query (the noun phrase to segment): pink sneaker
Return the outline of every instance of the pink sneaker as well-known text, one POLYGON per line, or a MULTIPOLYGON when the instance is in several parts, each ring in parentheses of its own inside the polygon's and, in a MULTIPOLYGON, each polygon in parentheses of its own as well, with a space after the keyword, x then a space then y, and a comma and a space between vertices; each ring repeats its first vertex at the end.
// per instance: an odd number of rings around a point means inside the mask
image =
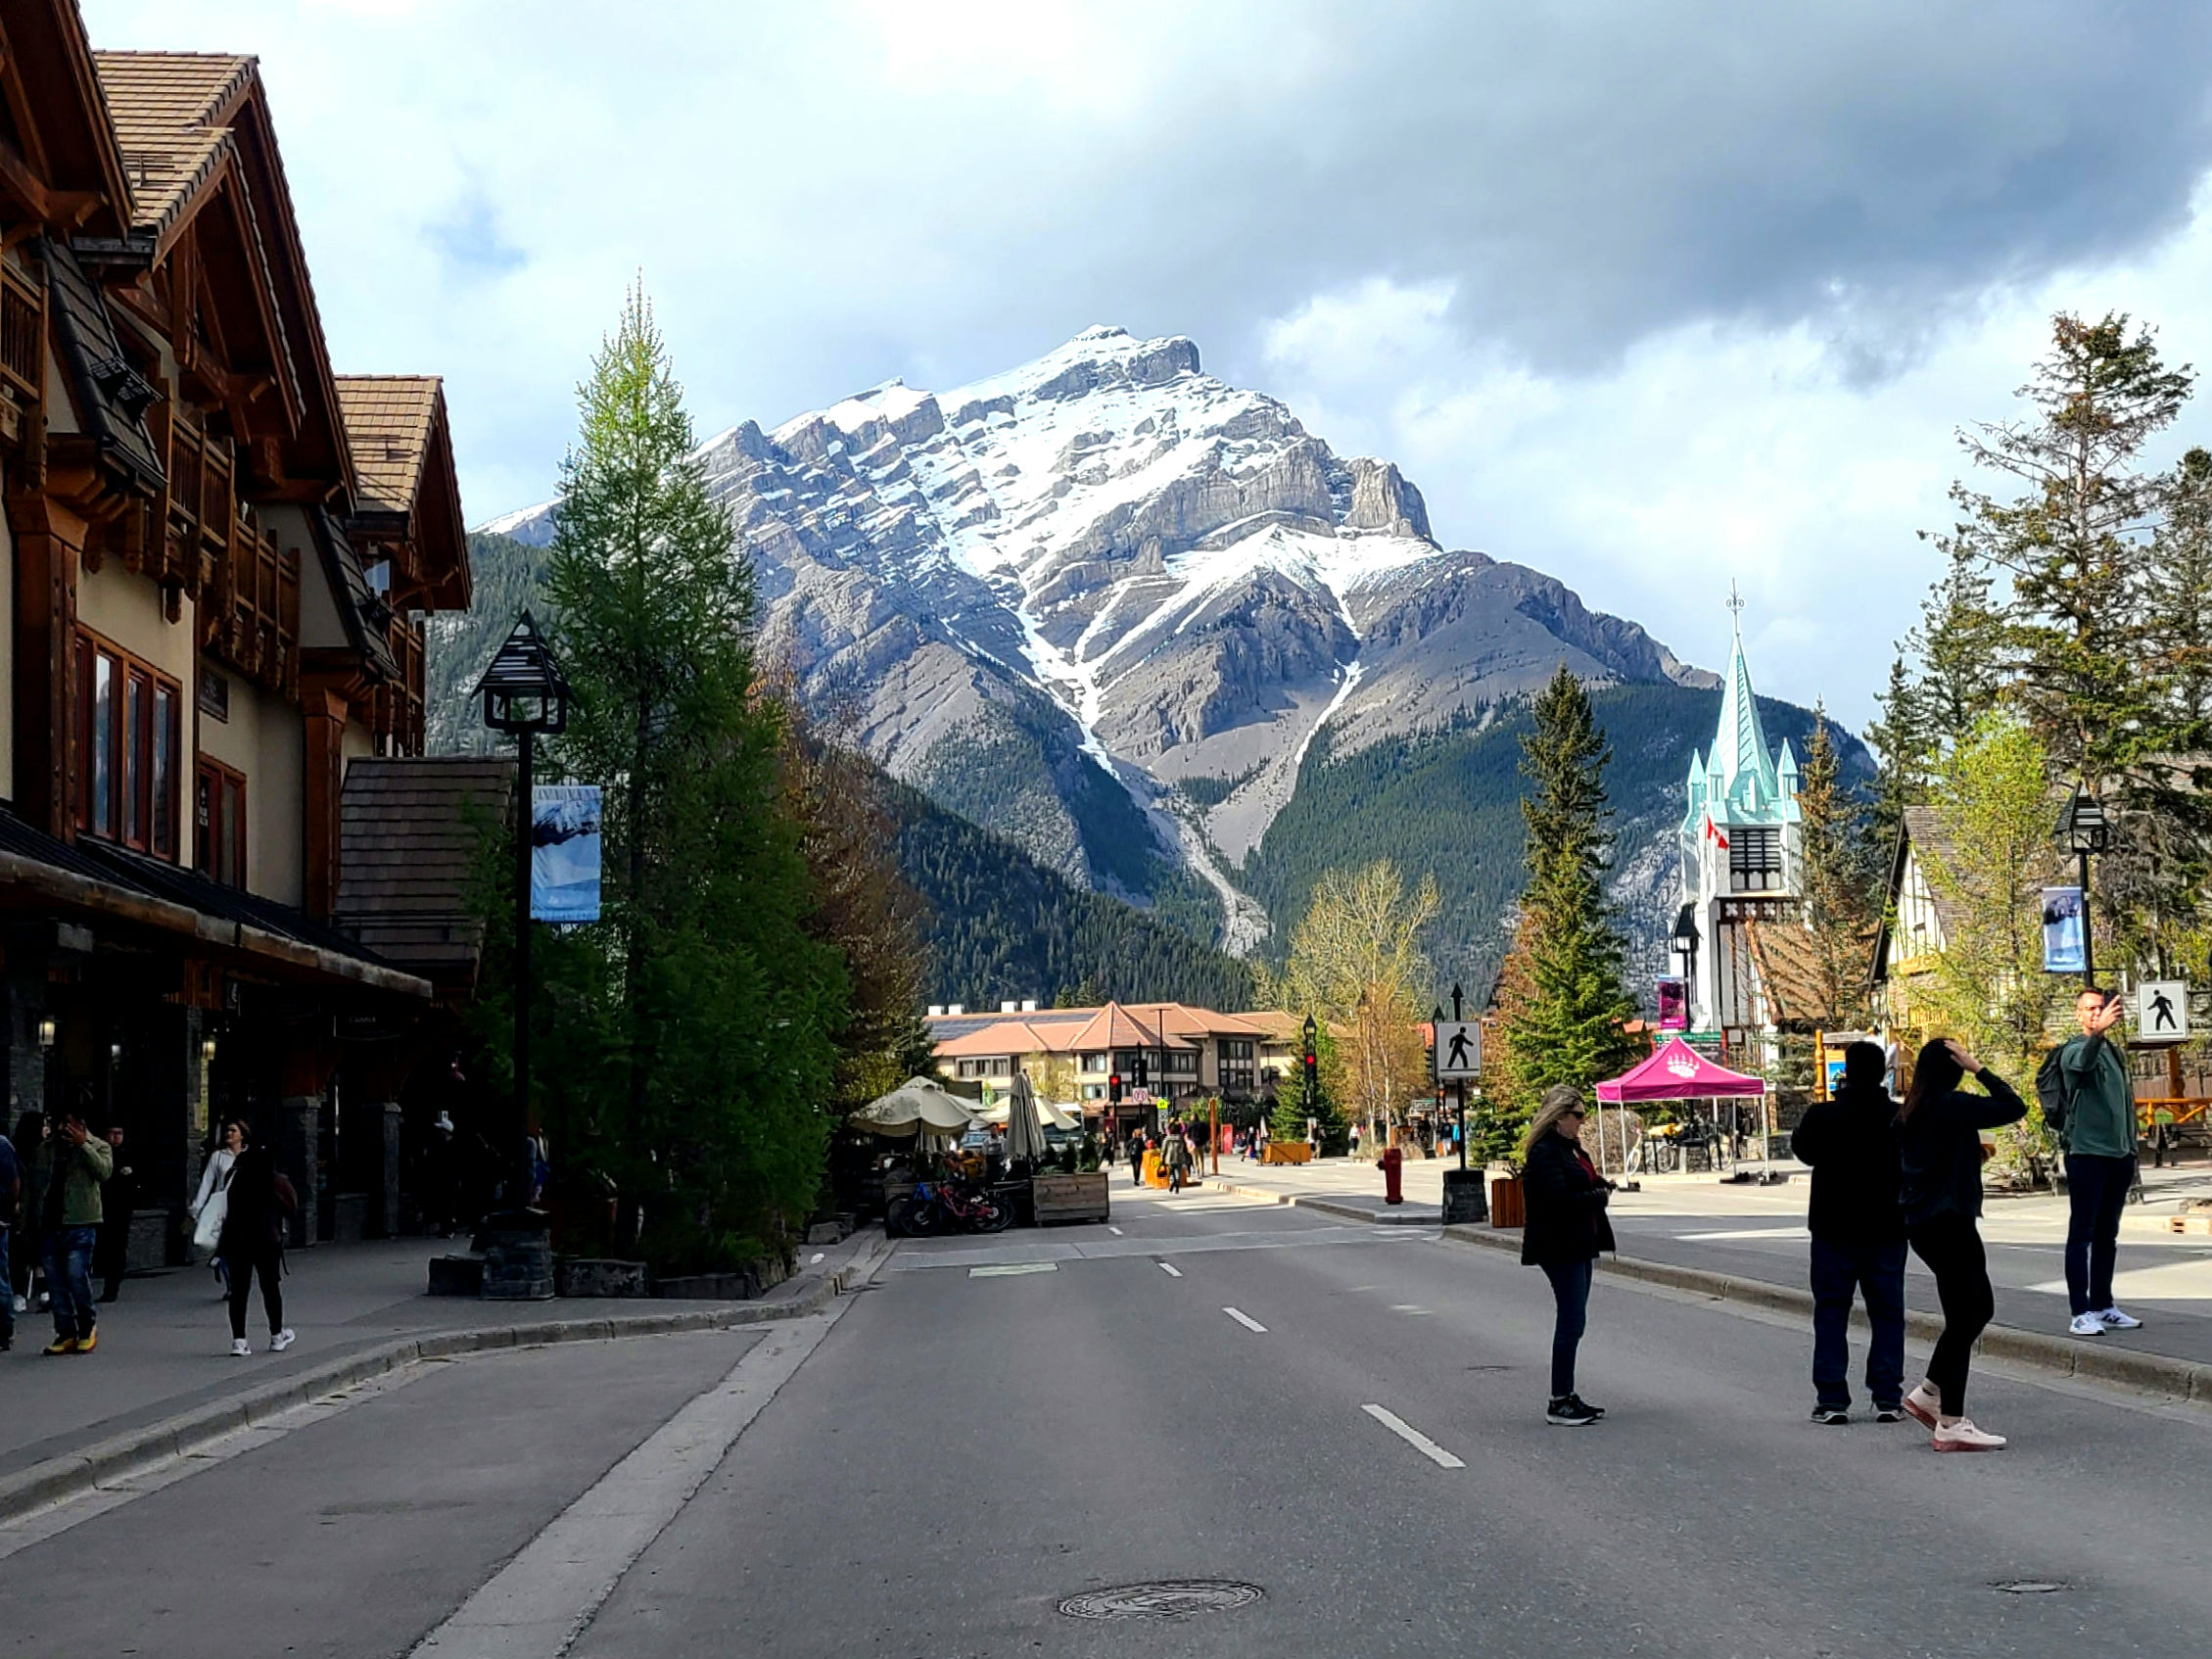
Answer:
POLYGON ((1954 1423, 1936 1428, 1932 1446, 1937 1452, 1971 1451, 1992 1451, 2001 1449, 2007 1445, 2005 1438, 1977 1428, 1970 1420, 1962 1417, 1954 1423))
POLYGON ((1906 1396, 1902 1402, 1905 1411, 1928 1428, 1935 1429, 1939 1426, 1940 1394, 1924 1380, 1906 1396))

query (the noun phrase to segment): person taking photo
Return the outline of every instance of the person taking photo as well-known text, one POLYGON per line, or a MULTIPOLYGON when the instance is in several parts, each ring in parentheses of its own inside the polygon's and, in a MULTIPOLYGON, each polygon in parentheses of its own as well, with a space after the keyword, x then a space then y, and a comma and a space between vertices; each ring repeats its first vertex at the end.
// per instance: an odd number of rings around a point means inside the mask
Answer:
POLYGON ((2083 1032, 2064 1043, 2055 1055, 2061 1111, 2052 1126, 2064 1147, 2070 1212, 2064 1257, 2073 1336, 2096 1337, 2111 1329, 2136 1329, 2142 1322, 2119 1308, 2113 1291, 2118 1230, 2128 1194, 2138 1180, 2136 1106, 2125 1058, 2113 1036, 2125 1012, 2119 994, 2085 986, 2076 1000, 2076 1016, 2083 1032))
POLYGON ((1555 1296, 1555 1318, 1547 1423, 1560 1426, 1590 1426, 1605 1416, 1603 1410, 1581 1399, 1575 1385, 1578 1346, 1586 1326, 1587 1304, 1597 1255, 1617 1248, 1605 1209, 1614 1184, 1601 1178, 1578 1140, 1586 1114, 1581 1095, 1571 1085, 1560 1084, 1546 1091, 1525 1140, 1523 1263, 1541 1267, 1555 1296))
POLYGON ((1829 1426, 1849 1423, 1848 1324, 1854 1299, 1862 1295, 1871 1330, 1865 1379, 1877 1422, 1897 1422, 1902 1416, 1905 1324, 1906 1225, 1900 1204, 1900 1161, 1895 1120, 1898 1108, 1883 1086, 1887 1065, 1882 1048, 1868 1041, 1847 1047, 1842 1077, 1833 1098, 1811 1105, 1792 1137, 1793 1154, 1813 1170, 1808 1223, 1811 1234, 1811 1280, 1814 1299, 1812 1375, 1816 1398, 1812 1421, 1829 1426))

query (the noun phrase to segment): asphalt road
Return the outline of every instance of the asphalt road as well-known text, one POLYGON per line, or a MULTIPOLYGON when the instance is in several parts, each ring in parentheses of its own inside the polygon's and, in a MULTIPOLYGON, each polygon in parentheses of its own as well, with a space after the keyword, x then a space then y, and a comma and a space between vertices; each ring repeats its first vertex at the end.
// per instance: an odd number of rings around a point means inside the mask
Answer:
MULTIPOLYGON (((2205 1628, 2212 1416, 2026 1375, 1978 1375, 1970 1408, 2015 1443, 1991 1457, 1936 1456, 1912 1425, 1812 1428, 1804 1334, 1787 1322, 1599 1280, 1581 1385, 1613 1414, 1590 1431, 1541 1422, 1550 1304, 1541 1277, 1500 1254, 1209 1195, 1139 1198, 1116 1190, 1116 1226, 907 1245, 821 1337, 670 1522, 653 1524, 572 1651, 586 1659, 871 1654, 895 1659, 1028 1655, 2078 1655, 2171 1651, 2205 1628), (1259 1589, 1245 1605, 1169 1621, 1067 1616, 1062 1599, 1135 1583, 1228 1580, 1259 1589)), ((533 1535, 696 1395, 760 1363, 741 1336, 642 1340, 463 1361, 77 1525, 0 1563, 0 1652, 404 1654, 533 1535)))

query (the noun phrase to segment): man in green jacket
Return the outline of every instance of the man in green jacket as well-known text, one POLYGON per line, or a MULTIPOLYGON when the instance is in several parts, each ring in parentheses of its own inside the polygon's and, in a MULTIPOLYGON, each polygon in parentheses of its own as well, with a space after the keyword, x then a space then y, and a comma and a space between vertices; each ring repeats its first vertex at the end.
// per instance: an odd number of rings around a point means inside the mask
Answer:
POLYGON ((46 1178, 42 1241, 57 1339, 42 1351, 50 1355, 91 1352, 96 1347, 96 1311, 89 1266, 103 1216, 101 1189, 113 1171, 113 1154, 106 1140, 89 1134, 81 1111, 71 1108, 37 1154, 37 1167, 46 1178))
POLYGON ((2074 1336, 2099 1336, 2109 1329, 2134 1329, 2141 1322, 2118 1308, 2112 1289, 2118 1229, 2127 1197, 2137 1179, 2137 1119, 2133 1088, 2124 1057, 2108 1034, 2118 1028, 2124 1012, 2119 994, 2084 986, 2075 1007, 2083 1034, 2068 1040, 2059 1051, 2059 1066, 2067 1101, 2061 1135, 2065 1147, 2070 1208, 2065 1265, 2074 1336))

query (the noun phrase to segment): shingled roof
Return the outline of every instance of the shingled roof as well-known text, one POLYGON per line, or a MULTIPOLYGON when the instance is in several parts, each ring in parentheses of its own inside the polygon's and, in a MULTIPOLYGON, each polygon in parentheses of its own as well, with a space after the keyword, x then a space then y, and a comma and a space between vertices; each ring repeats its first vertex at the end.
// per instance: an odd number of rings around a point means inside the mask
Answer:
POLYGON ((100 51, 93 55, 131 188, 133 228, 160 236, 213 172, 231 143, 224 120, 256 71, 257 59, 244 55, 100 51))
POLYGON ((412 509, 430 445, 442 385, 437 376, 387 375, 377 376, 339 375, 335 380, 341 411, 360 483, 359 503, 362 509, 405 514, 412 509))
POLYGON ((357 758, 348 767, 341 797, 341 867, 334 924, 387 960, 430 979, 445 991, 474 984, 483 939, 483 923, 470 904, 484 831, 509 817, 515 786, 515 762, 504 757, 357 758))

